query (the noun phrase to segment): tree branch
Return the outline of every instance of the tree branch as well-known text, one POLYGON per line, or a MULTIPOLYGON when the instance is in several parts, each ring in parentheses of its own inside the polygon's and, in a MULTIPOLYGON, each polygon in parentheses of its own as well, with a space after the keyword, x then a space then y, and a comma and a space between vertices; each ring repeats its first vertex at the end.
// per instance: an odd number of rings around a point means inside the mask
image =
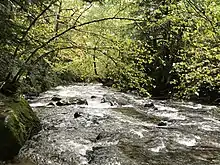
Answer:
MULTIPOLYGON (((59 50, 64 50, 68 49, 79 48, 78 46, 71 46, 67 47, 63 47, 54 49, 45 53, 40 56, 34 61, 30 64, 33 65, 33 66, 37 64, 41 59, 46 57, 50 54, 59 50)), ((25 67, 27 66, 23 65, 19 70, 17 74, 13 80, 13 82, 15 82, 20 79, 20 78, 23 74, 25 70, 25 67)), ((27 64, 26 60, 27 61, 26 59, 25 64, 27 64)))
POLYGON ((195 2, 194 4, 191 0, 186 0, 188 3, 200 16, 201 17, 209 22, 215 34, 216 32, 215 28, 212 22, 205 13, 205 12, 201 10, 203 9, 201 9, 197 6, 196 6, 195 2))
MULTIPOLYGON (((31 29, 39 18, 53 5, 57 0, 55 0, 51 2, 38 16, 34 19, 26 30, 21 39, 20 38, 20 42, 21 44, 31 29)), ((15 50, 14 55, 15 58, 17 55, 17 53, 20 45, 19 43, 15 50)))
MULTIPOLYGON (((38 51, 39 50, 43 48, 53 41, 57 38, 65 34, 71 30, 75 29, 76 27, 80 27, 91 24, 100 22, 110 20, 121 20, 138 21, 144 21, 142 20, 130 18, 123 18, 125 17, 118 18, 112 17, 108 17, 106 18, 98 19, 82 23, 78 25, 74 25, 71 27, 67 29, 62 32, 51 38, 46 42, 44 43, 33 51, 31 54, 23 64, 25 66, 38 51)), ((20 73, 21 75, 22 73, 23 68, 21 68, 14 77, 13 80, 13 82, 18 81, 20 77, 20 73)))

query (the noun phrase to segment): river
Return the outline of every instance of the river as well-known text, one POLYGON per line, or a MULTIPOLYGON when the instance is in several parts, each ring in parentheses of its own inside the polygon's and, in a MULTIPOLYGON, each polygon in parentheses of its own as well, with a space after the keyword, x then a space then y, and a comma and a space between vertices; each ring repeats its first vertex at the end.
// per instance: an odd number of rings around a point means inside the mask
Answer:
POLYGON ((166 100, 151 100, 132 95, 119 92, 109 88, 104 87, 100 84, 76 84, 69 86, 59 86, 42 94, 37 98, 31 101, 30 104, 42 122, 42 130, 30 140, 26 144, 19 153, 19 157, 23 159, 28 159, 37 165, 211 165, 220 165, 220 107, 197 104, 190 102, 181 102, 166 100), (51 100, 54 96, 62 98, 75 97, 80 97, 87 100, 88 105, 84 104, 79 105, 53 106, 51 100))

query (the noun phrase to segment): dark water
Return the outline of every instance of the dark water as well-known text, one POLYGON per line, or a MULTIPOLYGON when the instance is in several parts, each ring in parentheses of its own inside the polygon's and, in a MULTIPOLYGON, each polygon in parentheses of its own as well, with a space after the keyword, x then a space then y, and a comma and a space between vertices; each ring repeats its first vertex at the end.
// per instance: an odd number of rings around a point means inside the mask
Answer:
POLYGON ((25 144, 18 157, 29 159, 39 165, 203 165, 220 165, 220 117, 219 108, 212 106, 208 106, 187 102, 155 101, 117 92, 103 87, 99 84, 76 84, 76 85, 65 87, 58 87, 43 94, 31 104, 37 114, 41 120, 43 127, 42 131, 25 144), (68 97, 79 96, 88 100, 88 105, 53 106, 48 107, 46 106, 54 94, 63 97, 68 97), (152 102, 154 106, 145 107, 144 104, 152 102), (80 114, 79 118, 73 117, 76 112, 80 114), (105 102, 102 98, 105 97, 105 102))

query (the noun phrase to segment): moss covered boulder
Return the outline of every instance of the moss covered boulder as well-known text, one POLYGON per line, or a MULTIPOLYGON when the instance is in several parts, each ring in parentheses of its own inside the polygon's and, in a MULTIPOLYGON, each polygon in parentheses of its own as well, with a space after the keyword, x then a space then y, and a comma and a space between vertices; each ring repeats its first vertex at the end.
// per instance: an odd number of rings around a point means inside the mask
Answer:
POLYGON ((0 160, 6 160, 11 159, 16 155, 17 155, 21 147, 24 145, 25 141, 35 134, 40 130, 40 121, 32 110, 28 103, 24 98, 19 96, 7 97, 3 95, 0 94, 0 160))

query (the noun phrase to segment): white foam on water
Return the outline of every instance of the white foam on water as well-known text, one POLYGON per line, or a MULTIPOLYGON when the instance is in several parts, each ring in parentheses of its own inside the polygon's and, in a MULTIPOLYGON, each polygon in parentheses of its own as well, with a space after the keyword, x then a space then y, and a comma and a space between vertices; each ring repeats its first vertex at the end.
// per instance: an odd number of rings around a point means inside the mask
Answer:
POLYGON ((111 106, 110 103, 106 102, 107 103, 99 103, 101 102, 101 98, 99 102, 99 100, 93 100, 95 101, 89 100, 87 100, 88 104, 86 107, 91 108, 115 108, 118 106, 111 106))
POLYGON ((194 121, 193 122, 181 123, 180 124, 180 125, 187 126, 194 126, 198 125, 198 122, 194 121))
POLYGON ((189 139, 183 138, 179 138, 175 140, 177 141, 175 142, 179 142, 177 143, 188 146, 195 146, 197 143, 195 139, 189 139))
POLYGON ((148 149, 153 152, 159 152, 163 149, 166 148, 166 147, 163 141, 161 141, 161 145, 160 145, 156 147, 148 149))
POLYGON ((204 121, 205 120, 211 121, 215 123, 220 124, 220 121, 214 118, 206 117, 204 117, 204 121))
POLYGON ((216 106, 211 106, 203 105, 203 109, 204 108, 208 110, 214 109, 218 107, 216 106))
POLYGON ((34 108, 35 107, 41 107, 45 106, 45 103, 37 102, 35 103, 30 103, 30 106, 34 108))
POLYGON ((62 90, 66 88, 63 86, 58 86, 56 87, 55 88, 55 89, 60 90, 62 90))
POLYGON ((96 145, 105 146, 113 146, 118 144, 119 142, 119 140, 115 140, 117 141, 107 142, 100 142, 96 143, 96 145))
POLYGON ((157 112, 153 114, 157 115, 155 116, 166 117, 170 119, 182 120, 186 120, 186 116, 180 115, 176 112, 157 112))
MULTIPOLYGON (((83 109, 83 113, 84 112, 91 115, 92 116, 105 117, 103 116, 109 115, 109 116, 113 114, 111 110, 108 109, 110 108, 98 108, 90 107, 88 106, 87 108, 83 109)), ((80 105, 79 105, 79 107, 84 107, 80 105)))
POLYGON ((84 144, 76 143, 73 141, 68 141, 70 142, 66 143, 66 147, 68 147, 72 148, 81 155, 85 156, 86 155, 86 151, 88 150, 92 150, 92 145, 90 144, 84 144))
POLYGON ((102 96, 107 93, 109 93, 109 91, 104 89, 100 90, 101 89, 95 89, 101 87, 101 84, 87 84, 86 86, 80 85, 75 85, 63 87, 64 86, 59 86, 49 91, 48 91, 43 94, 43 97, 52 97, 54 95, 58 95, 62 97, 69 97, 82 96, 82 97, 87 99, 91 97, 93 95, 102 97, 100 96, 102 96), (92 91, 92 93, 88 92, 91 91, 92 91))
POLYGON ((78 153, 80 163, 79 161, 79 163, 80 165, 84 165, 88 164, 88 161, 86 157, 86 153, 88 150, 92 151, 93 144, 92 143, 90 144, 85 144, 77 143, 71 140, 69 141, 64 143, 64 141, 61 146, 61 148, 62 146, 64 151, 67 150, 71 150, 73 151, 74 149, 75 153, 78 153))
POLYGON ((141 138, 143 138, 144 137, 143 132, 147 131, 143 129, 137 130, 132 129, 130 132, 137 135, 141 138))
POLYGON ((196 104, 194 105, 182 105, 180 106, 192 109, 196 109, 194 110, 199 109, 203 108, 204 107, 200 104, 196 104))
POLYGON ((178 109, 170 107, 163 106, 159 105, 155 105, 156 108, 158 108, 158 110, 164 111, 177 112, 178 112, 178 109))
POLYGON ((124 105, 121 107, 126 107, 130 108, 135 107, 133 105, 129 104, 128 105, 124 105))
POLYGON ((220 148, 220 144, 215 142, 210 142, 210 144, 218 148, 220 148))
POLYGON ((204 122, 202 124, 201 122, 200 128, 206 131, 219 131, 220 127, 219 127, 212 125, 207 124, 209 123, 204 122))
POLYGON ((105 165, 121 165, 121 163, 119 162, 110 162, 105 165))
POLYGON ((197 144, 197 140, 198 140, 201 138, 197 136, 192 137, 188 137, 183 135, 181 136, 182 135, 177 135, 177 138, 175 140, 176 142, 183 145, 191 147, 189 146, 195 146, 197 144))

